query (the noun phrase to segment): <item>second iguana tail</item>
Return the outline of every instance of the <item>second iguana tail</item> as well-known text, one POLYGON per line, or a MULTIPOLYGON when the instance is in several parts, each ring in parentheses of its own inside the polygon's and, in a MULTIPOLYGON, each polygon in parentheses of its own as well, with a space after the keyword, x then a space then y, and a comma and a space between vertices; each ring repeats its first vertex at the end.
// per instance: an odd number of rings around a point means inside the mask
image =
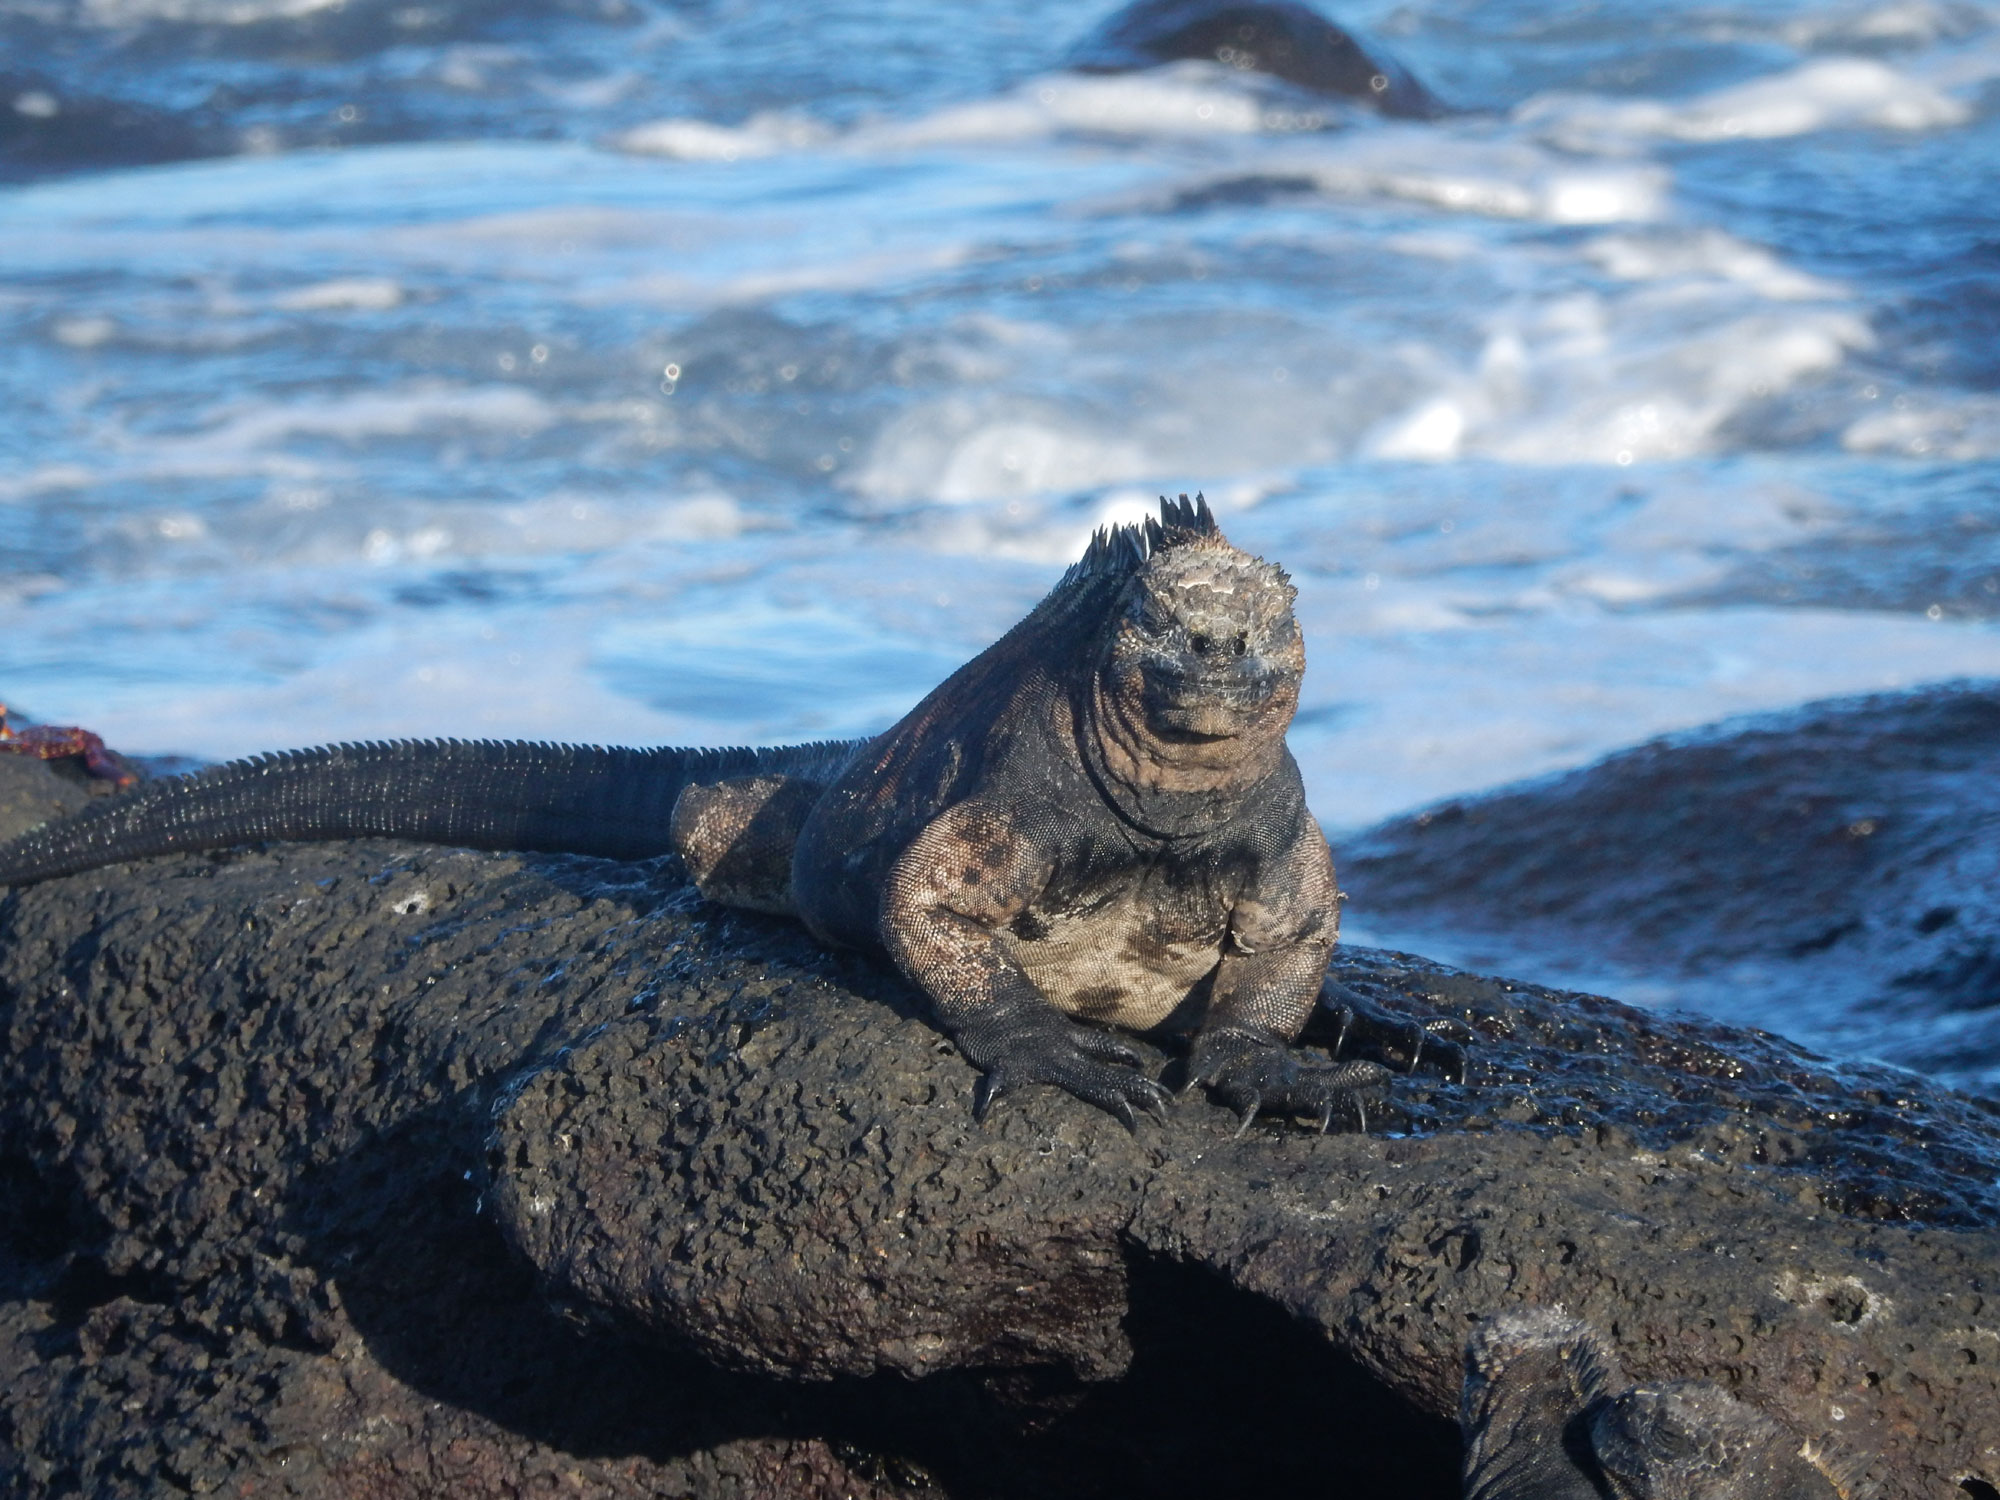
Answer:
POLYGON ((824 743, 769 749, 606 748, 511 741, 430 740, 348 744, 270 754, 148 783, 0 846, 0 885, 24 884, 140 857, 258 842, 390 837, 489 850, 563 852, 636 860, 670 852, 670 819, 679 792, 691 782, 762 772, 831 778, 854 750, 850 743, 824 743))

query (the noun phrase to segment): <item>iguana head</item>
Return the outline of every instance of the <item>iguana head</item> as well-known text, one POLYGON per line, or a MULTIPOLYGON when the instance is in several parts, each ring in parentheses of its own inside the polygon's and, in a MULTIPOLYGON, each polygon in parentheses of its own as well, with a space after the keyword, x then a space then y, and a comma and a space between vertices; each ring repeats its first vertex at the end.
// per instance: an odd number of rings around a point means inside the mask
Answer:
POLYGON ((1187 543, 1154 553, 1129 581, 1110 647, 1107 672, 1114 690, 1139 712, 1148 728, 1164 742, 1283 734, 1296 707, 1304 663, 1302 639, 1291 607, 1296 593, 1280 569, 1229 546, 1218 534, 1211 543, 1187 543))
POLYGON ((1282 569, 1234 548, 1223 536, 1204 502, 1163 502, 1162 519, 1146 523, 1146 556, 1131 571, 1106 621, 1094 693, 1096 728, 1105 762, 1119 777, 1167 790, 1218 790, 1228 783, 1249 784, 1269 773, 1281 755, 1284 735, 1296 708, 1304 666, 1303 642, 1293 611, 1295 591, 1282 569))

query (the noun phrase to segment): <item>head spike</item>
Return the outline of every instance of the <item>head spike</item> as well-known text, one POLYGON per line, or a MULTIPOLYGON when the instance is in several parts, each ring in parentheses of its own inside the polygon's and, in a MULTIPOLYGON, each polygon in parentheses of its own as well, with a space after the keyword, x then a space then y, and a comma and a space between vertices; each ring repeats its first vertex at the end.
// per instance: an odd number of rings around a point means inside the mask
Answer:
POLYGON ((1226 542, 1205 497, 1198 495, 1192 500, 1183 492, 1176 498, 1160 496, 1160 512, 1157 522, 1149 519, 1147 526, 1152 552, 1191 542, 1226 542))
POLYGON ((1084 553, 1065 575, 1064 584, 1090 577, 1132 574, 1153 556, 1190 543, 1225 547, 1229 545, 1203 495, 1191 499, 1184 493, 1175 498, 1161 496, 1159 514, 1131 523, 1098 527, 1084 553))

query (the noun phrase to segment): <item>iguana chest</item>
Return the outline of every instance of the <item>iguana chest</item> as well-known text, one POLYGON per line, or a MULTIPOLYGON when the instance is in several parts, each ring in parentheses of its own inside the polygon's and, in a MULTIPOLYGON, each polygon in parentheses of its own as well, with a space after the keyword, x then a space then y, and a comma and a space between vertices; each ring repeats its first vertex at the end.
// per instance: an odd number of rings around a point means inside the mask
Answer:
POLYGON ((1002 941, 1046 998, 1071 1015, 1145 1031, 1165 1020, 1215 968, 1227 940, 1230 901, 1211 881, 1153 866, 1118 873, 1086 889, 1038 901, 1006 930, 1002 941))

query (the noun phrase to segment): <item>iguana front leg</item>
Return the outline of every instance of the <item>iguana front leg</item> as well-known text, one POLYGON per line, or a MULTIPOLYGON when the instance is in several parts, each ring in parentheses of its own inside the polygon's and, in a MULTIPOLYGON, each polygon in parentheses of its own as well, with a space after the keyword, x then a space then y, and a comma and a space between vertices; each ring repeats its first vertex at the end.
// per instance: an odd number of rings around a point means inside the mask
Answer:
POLYGON ((1131 1127, 1135 1108, 1164 1117, 1167 1094, 1139 1070, 1140 1056, 1119 1039, 1071 1020, 1040 992, 1008 949, 1002 934, 1045 887, 1055 865, 1054 855, 1021 833, 1022 818, 1008 818, 974 800, 949 809, 920 834, 891 868, 883 894, 879 925, 885 947, 907 977, 929 995, 945 1028, 983 1075, 975 1091, 974 1116, 982 1120, 996 1096, 1028 1082, 1053 1084, 1117 1116, 1131 1127))
POLYGON ((1367 1096, 1387 1083, 1388 1070, 1368 1061, 1310 1064, 1291 1046, 1313 1013, 1337 933, 1337 902, 1331 856, 1316 824, 1307 816, 1299 836, 1281 856, 1263 865, 1252 889, 1237 901, 1225 949, 1213 979, 1209 1014, 1195 1040, 1189 1062, 1188 1082, 1206 1085, 1217 1100, 1241 1114, 1244 1130, 1265 1109, 1316 1118, 1324 1131, 1336 1116, 1351 1113, 1365 1130, 1367 1096))

